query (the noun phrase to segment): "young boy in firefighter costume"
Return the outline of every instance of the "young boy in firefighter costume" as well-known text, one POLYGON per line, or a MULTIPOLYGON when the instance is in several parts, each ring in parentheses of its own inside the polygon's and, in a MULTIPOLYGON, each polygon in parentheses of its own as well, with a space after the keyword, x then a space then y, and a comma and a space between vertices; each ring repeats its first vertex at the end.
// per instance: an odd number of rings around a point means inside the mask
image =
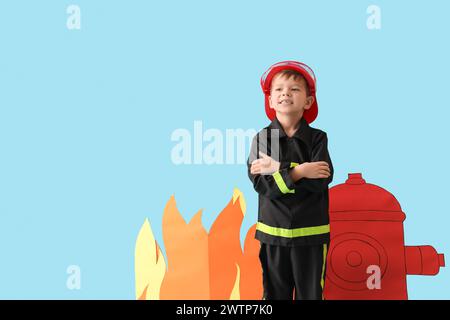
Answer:
POLYGON ((284 61, 273 65, 262 75, 261 84, 265 97, 265 111, 271 121, 270 125, 259 132, 253 140, 248 163, 248 174, 259 197, 258 220, 255 237, 261 244, 259 256, 263 271, 264 299, 324 299, 322 294, 325 280, 327 251, 330 239, 328 186, 333 179, 333 169, 327 146, 327 136, 325 132, 308 125, 317 118, 318 108, 316 96, 316 79, 312 70, 305 64, 294 61, 284 61))

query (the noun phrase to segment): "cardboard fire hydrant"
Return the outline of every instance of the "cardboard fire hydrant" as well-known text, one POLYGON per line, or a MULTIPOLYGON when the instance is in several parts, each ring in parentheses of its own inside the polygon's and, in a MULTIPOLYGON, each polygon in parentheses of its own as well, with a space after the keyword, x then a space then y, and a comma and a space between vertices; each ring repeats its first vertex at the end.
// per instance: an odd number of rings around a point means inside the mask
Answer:
POLYGON ((438 254, 432 246, 405 246, 403 224, 406 216, 395 197, 383 188, 366 182, 360 173, 349 174, 346 182, 330 188, 330 214, 331 240, 327 264, 327 275, 324 295, 325 299, 407 299, 407 275, 435 275, 439 272, 440 268, 445 266, 444 255, 438 254))

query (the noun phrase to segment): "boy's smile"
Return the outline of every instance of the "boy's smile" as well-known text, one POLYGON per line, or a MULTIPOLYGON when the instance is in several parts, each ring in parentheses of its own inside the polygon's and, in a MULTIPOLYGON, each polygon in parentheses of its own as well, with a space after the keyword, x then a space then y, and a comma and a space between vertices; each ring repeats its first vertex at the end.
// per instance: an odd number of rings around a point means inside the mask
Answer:
POLYGON ((304 110, 308 110, 314 102, 314 96, 309 96, 305 80, 301 79, 295 80, 294 77, 288 77, 281 75, 276 75, 273 79, 271 87, 271 94, 269 97, 270 107, 278 113, 296 115, 303 114, 304 110))

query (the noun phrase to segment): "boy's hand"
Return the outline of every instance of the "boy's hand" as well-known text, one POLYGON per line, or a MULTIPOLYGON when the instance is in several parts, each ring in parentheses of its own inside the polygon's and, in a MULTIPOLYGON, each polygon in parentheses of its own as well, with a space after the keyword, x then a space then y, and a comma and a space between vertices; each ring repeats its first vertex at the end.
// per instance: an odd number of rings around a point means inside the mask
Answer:
POLYGON ((301 178, 328 178, 330 175, 330 169, 328 163, 324 161, 319 161, 317 162, 306 162, 299 165, 294 168, 298 173, 301 178))
POLYGON ((280 162, 276 161, 267 155, 261 152, 259 152, 259 154, 262 158, 253 161, 250 170, 251 174, 271 174, 279 170, 280 166, 280 162))

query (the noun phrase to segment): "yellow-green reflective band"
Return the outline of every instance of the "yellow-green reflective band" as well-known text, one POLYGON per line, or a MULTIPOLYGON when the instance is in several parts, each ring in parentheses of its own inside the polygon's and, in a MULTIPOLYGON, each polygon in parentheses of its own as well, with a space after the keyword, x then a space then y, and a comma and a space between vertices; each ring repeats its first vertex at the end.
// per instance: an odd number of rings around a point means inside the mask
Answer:
POLYGON ((290 168, 292 168, 298 165, 299 165, 299 163, 293 162, 290 163, 290 168))
POLYGON ((282 228, 272 227, 258 221, 256 229, 262 232, 270 235, 283 237, 288 238, 292 238, 299 237, 316 235, 330 233, 330 224, 319 226, 302 228, 290 229, 286 229, 282 228))
MULTIPOLYGON (((326 261, 327 253, 327 244, 323 244, 323 264, 321 278, 321 282, 322 292, 324 288, 324 277, 326 261)), ((323 293, 322 295, 322 301, 323 299, 323 293)))
POLYGON ((292 190, 287 187, 279 171, 277 171, 272 175, 274 178, 277 185, 281 192, 285 194, 290 193, 295 193, 295 190, 292 190))

